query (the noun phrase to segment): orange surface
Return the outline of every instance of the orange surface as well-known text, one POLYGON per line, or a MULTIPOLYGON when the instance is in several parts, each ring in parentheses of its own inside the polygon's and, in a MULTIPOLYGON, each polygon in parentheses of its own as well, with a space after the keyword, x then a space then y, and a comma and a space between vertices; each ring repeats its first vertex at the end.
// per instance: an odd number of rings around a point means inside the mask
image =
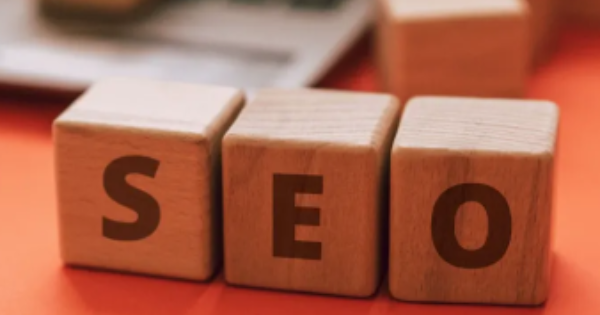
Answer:
MULTIPOLYGON (((38 101, 0 100, 0 315, 49 314, 71 315, 78 314, 151 314, 258 314, 263 315, 340 314, 348 315, 419 314, 469 315, 474 314, 600 315, 600 192, 600 148, 596 142, 600 136, 600 34, 574 30, 564 33, 558 53, 548 66, 538 70, 532 79, 529 93, 530 97, 548 99, 559 103, 562 113, 556 193, 555 264, 551 294, 546 306, 539 308, 511 308, 484 306, 456 306, 401 303, 388 298, 384 288, 376 298, 360 300, 227 287, 219 277, 208 285, 139 276, 67 268, 62 265, 58 255, 57 222, 53 180, 53 162, 50 123, 65 105, 38 101)), ((323 86, 367 90, 375 89, 373 70, 367 58, 361 57, 363 49, 347 60, 323 81, 323 86)))

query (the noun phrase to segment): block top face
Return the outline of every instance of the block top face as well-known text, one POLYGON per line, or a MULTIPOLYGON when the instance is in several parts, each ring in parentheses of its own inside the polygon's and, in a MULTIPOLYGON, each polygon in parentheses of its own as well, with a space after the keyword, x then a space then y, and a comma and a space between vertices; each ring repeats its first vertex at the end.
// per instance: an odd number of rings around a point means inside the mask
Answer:
POLYGON ((488 151, 515 154, 552 154, 554 151, 559 118, 559 111, 557 106, 551 102, 539 101, 492 99, 449 97, 419 97, 412 99, 407 105, 394 144, 394 149, 424 149, 458 151, 488 151))
POLYGON ((280 90, 273 89, 259 91, 253 101, 249 103, 228 132, 226 138, 237 138, 254 139, 262 141, 320 143, 362 147, 378 147, 384 142, 387 132, 399 115, 399 105, 397 99, 391 95, 304 89, 288 90, 280 90))
POLYGON ((389 14, 399 20, 420 20, 433 19, 460 18, 476 16, 485 16, 508 15, 520 14, 527 9, 526 4, 519 0, 383 0, 387 2, 389 14))
POLYGON ((225 112, 240 105, 243 99, 242 92, 233 88, 219 87, 134 79, 119 79, 104 80, 94 85, 57 119, 56 124, 82 124, 107 125, 111 127, 150 130, 156 130, 166 132, 179 132, 202 135, 206 135, 214 128, 213 126, 225 112))

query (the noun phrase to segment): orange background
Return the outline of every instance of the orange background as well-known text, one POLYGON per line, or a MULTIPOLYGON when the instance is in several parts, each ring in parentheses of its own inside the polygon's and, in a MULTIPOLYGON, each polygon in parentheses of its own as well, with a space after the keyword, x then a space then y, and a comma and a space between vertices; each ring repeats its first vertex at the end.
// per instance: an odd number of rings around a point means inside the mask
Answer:
MULTIPOLYGON (((227 287, 220 276, 208 284, 201 284, 139 276, 66 268, 59 259, 57 221, 54 189, 51 123, 69 101, 50 101, 45 97, 33 99, 16 96, 0 99, 0 315, 46 314, 142 314, 146 315, 163 314, 250 314, 273 315, 320 314, 371 315, 396 314, 441 314, 448 315, 491 314, 600 315, 600 148, 596 141, 600 141, 600 33, 572 29, 562 34, 558 51, 549 64, 537 70, 530 83, 529 97, 553 100, 561 106, 561 123, 556 191, 555 260, 551 293, 547 305, 539 308, 515 308, 484 306, 455 306, 401 303, 388 298, 384 284, 377 297, 361 300, 227 287)), ((366 44, 362 44, 322 82, 320 86, 360 90, 375 90, 374 73, 366 44)))

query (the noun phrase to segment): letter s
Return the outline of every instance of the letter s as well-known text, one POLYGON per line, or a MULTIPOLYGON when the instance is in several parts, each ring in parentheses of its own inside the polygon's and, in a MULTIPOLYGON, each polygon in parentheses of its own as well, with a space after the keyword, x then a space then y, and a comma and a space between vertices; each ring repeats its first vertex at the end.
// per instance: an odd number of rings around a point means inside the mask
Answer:
POLYGON ((113 240, 130 241, 141 240, 151 235, 157 229, 160 219, 160 207, 156 200, 148 194, 128 184, 125 179, 128 174, 135 173, 144 175, 153 178, 157 172, 160 162, 152 158, 141 156, 125 156, 112 161, 105 169, 103 182, 106 193, 115 201, 124 206, 130 208, 138 214, 138 220, 132 223, 116 221, 103 217, 103 236, 113 240))

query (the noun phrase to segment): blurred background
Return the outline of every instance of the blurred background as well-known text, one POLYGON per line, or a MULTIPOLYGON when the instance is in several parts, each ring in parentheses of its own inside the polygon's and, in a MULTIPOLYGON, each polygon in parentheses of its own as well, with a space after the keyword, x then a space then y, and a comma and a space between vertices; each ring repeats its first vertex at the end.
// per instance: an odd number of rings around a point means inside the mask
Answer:
POLYGON ((372 2, 363 0, 0 0, 0 82, 14 85, 65 91, 81 91, 99 78, 113 76, 142 77, 200 83, 227 85, 245 88, 306 86, 316 83, 365 31, 372 20, 372 2))
MULTIPOLYGON (((527 18, 531 33, 529 39, 531 43, 528 75, 548 61, 556 49, 560 31, 564 25, 600 26, 600 5, 597 0, 482 0, 478 8, 473 1, 453 0, 200 0, 0 0, 0 83, 4 93, 46 91, 78 93, 100 78, 115 76, 138 77, 233 86, 249 89, 264 87, 297 87, 318 85, 339 86, 335 82, 346 78, 327 79, 340 67, 362 72, 360 64, 369 58, 374 77, 368 80, 369 88, 400 94, 392 88, 383 74, 401 72, 396 61, 419 52, 418 45, 409 43, 399 51, 389 46, 400 41, 399 33, 384 33, 388 26, 402 26, 402 9, 421 5, 430 11, 442 12, 439 21, 450 15, 448 7, 466 12, 465 18, 477 19, 486 14, 481 8, 493 7, 499 3, 520 3, 524 9, 510 18, 527 18), (342 60, 356 54, 353 65, 339 66, 342 60)), ((520 44, 520 32, 505 42, 480 49, 474 41, 471 54, 448 54, 446 67, 464 70, 470 67, 481 67, 474 58, 488 65, 520 44)), ((434 94, 439 93, 464 95, 475 94, 466 89, 448 91, 442 88, 443 83, 429 78, 431 84, 417 92, 434 94)), ((438 61, 446 48, 439 44, 433 60, 438 61)), ((437 37, 421 40, 430 41, 449 36, 441 27, 437 37)), ((409 79, 418 75, 409 72, 404 74, 409 79)), ((492 93, 492 96, 504 96, 509 93, 492 93)), ((498 32, 503 32, 503 27, 496 27, 498 32)))

